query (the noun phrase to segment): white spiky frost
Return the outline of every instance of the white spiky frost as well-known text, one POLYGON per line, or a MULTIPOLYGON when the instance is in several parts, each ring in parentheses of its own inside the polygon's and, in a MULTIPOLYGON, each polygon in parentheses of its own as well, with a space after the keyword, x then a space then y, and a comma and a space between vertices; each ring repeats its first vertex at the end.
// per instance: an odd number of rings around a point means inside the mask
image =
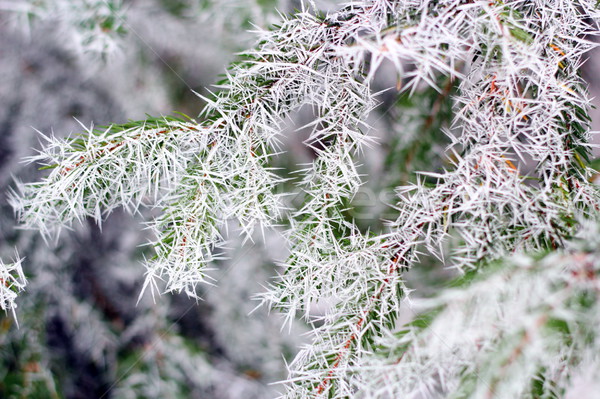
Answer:
POLYGON ((356 391, 369 398, 408 397, 442 397, 451 396, 475 398, 500 398, 543 397, 530 392, 533 384, 539 384, 538 395, 542 392, 559 397, 572 385, 571 377, 572 368, 584 359, 584 373, 587 362, 597 361, 597 340, 593 338, 598 321, 598 298, 600 263, 598 252, 598 226, 592 223, 564 250, 537 259, 523 255, 516 255, 477 276, 464 287, 449 289, 432 299, 411 301, 412 311, 421 313, 428 323, 410 325, 398 332, 388 332, 379 339, 377 352, 368 353, 359 377, 353 380, 356 391))
MULTIPOLYGON (((28 184, 12 199, 25 223, 48 232, 50 222, 62 224, 88 216, 101 219, 103 213, 122 205, 135 211, 147 194, 153 195, 164 212, 151 223, 157 237, 155 259, 149 261, 146 287, 158 288, 155 279, 165 279, 167 291, 184 291, 194 296, 197 283, 207 281, 205 270, 222 244, 225 219, 236 219, 249 238, 255 229, 279 224, 283 209, 275 188, 285 181, 270 165, 278 150, 285 119, 305 105, 312 106, 315 117, 307 144, 316 155, 299 184, 306 202, 287 216, 291 255, 282 265, 281 277, 261 299, 285 313, 290 323, 299 313, 311 322, 311 309, 318 301, 331 303, 313 330, 313 343, 304 347, 290 366, 286 398, 377 396, 388 397, 424 385, 432 395, 438 389, 458 390, 471 379, 479 353, 463 352, 465 361, 454 363, 454 353, 439 346, 426 356, 400 356, 393 368, 413 370, 408 383, 386 372, 391 366, 373 360, 382 345, 393 347, 395 341, 384 341, 393 334, 407 290, 402 273, 419 263, 420 250, 444 257, 443 245, 451 236, 457 243, 448 263, 463 271, 480 268, 513 252, 558 249, 575 234, 580 219, 597 220, 599 197, 586 164, 589 147, 589 100, 578 72, 583 54, 593 46, 584 36, 598 32, 596 0, 506 1, 418 0, 395 2, 377 0, 348 2, 339 12, 317 17, 305 9, 272 30, 261 32, 259 44, 230 69, 218 93, 208 99, 202 122, 163 124, 156 130, 143 126, 97 135, 90 131, 82 142, 52 142, 37 160, 58 165, 42 183, 28 184), (403 89, 415 94, 429 86, 443 93, 437 82, 443 76, 455 87, 453 124, 448 131, 447 161, 441 170, 423 172, 414 184, 399 188, 398 218, 388 224, 388 231, 363 233, 345 212, 363 182, 357 164, 362 149, 373 142, 365 119, 378 103, 371 86, 382 64, 392 65, 403 89), (390 379, 390 385, 370 386, 390 379), (431 366, 430 375, 418 371, 431 366)), ((531 285, 519 268, 500 292, 473 285, 461 295, 474 306, 461 320, 481 320, 482 327, 473 326, 476 345, 496 346, 494 322, 504 322, 509 336, 518 325, 499 317, 518 303, 498 300, 506 295, 520 299, 523 332, 534 334, 537 320, 526 304, 560 307, 565 297, 548 296, 556 283, 570 285, 564 270, 540 267, 531 285), (477 303, 476 295, 487 295, 488 300, 477 303)), ((527 369, 514 384, 494 383, 492 392, 526 397, 524 381, 536 378, 536 370, 527 369)), ((542 368, 551 363, 540 348, 554 348, 555 337, 526 349, 530 360, 542 368)), ((450 316, 438 330, 458 328, 450 316)), ((494 357, 491 374, 504 368, 494 357)), ((457 295, 441 298, 452 305, 457 295)))
POLYGON ((16 321, 16 310, 17 306, 16 301, 18 294, 24 290, 27 283, 27 280, 21 266, 22 259, 17 256, 17 260, 15 262, 6 264, 0 261, 0 308, 6 312, 11 312, 16 321))

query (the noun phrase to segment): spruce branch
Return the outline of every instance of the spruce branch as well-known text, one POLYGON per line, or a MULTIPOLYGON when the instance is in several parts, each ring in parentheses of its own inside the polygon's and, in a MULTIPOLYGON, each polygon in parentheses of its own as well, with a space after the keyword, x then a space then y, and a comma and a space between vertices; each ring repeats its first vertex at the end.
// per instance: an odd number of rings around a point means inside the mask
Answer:
POLYGON ((17 305, 15 301, 17 297, 25 288, 27 284, 27 280, 22 269, 22 260, 17 254, 15 262, 7 264, 0 261, 0 308, 7 313, 10 311, 17 322, 16 311, 17 305))
POLYGON ((11 196, 11 202, 25 228, 36 228, 46 237, 59 234, 61 227, 67 227, 74 221, 81 221, 86 217, 91 217, 99 224, 108 213, 118 207, 124 207, 134 214, 144 201, 157 200, 159 193, 174 183, 185 170, 197 147, 206 146, 207 135, 199 133, 195 124, 178 118, 166 117, 131 122, 97 129, 84 127, 85 133, 78 137, 69 139, 41 136, 46 142, 39 154, 27 158, 27 162, 35 162, 52 171, 39 183, 20 184, 11 196))
POLYGON ((306 201, 289 215, 288 241, 292 251, 279 278, 259 299, 284 313, 289 323, 299 315, 320 325, 312 330, 313 342, 303 348, 291 364, 286 397, 398 396, 405 393, 446 391, 460 396, 460 389, 469 389, 469 395, 527 396, 532 379, 563 384, 563 376, 549 367, 557 364, 564 348, 581 351, 584 345, 566 346, 553 339, 526 348, 557 315, 551 312, 571 301, 570 292, 555 287, 575 285, 558 269, 534 266, 535 283, 528 285, 525 271, 504 262, 498 277, 512 270, 515 278, 498 292, 475 283, 462 293, 474 311, 467 316, 484 323, 468 346, 502 349, 502 360, 474 351, 454 354, 460 334, 448 315, 454 296, 436 302, 434 323, 454 329, 449 351, 437 345, 425 356, 411 345, 422 331, 409 327, 410 342, 394 334, 402 300, 409 293, 402 274, 418 264, 422 250, 439 257, 461 271, 474 273, 513 253, 561 250, 577 233, 583 220, 598 221, 599 191, 589 181, 590 102, 578 72, 584 54, 593 46, 584 36, 598 32, 596 1, 443 1, 353 1, 332 15, 314 15, 305 9, 268 31, 261 31, 259 43, 229 70, 197 122, 153 119, 130 128, 118 127, 95 133, 89 129, 83 139, 64 141, 52 139, 40 156, 31 159, 57 165, 43 182, 25 185, 12 201, 26 224, 48 233, 50 222, 60 225, 91 216, 97 220, 118 205, 135 212, 148 195, 164 211, 151 224, 157 236, 156 257, 148 263, 146 287, 158 287, 155 278, 167 280, 166 291, 184 291, 194 297, 197 284, 207 280, 205 269, 218 254, 226 219, 235 218, 248 238, 256 229, 275 226, 282 220, 281 196, 274 189, 285 181, 271 165, 280 148, 284 120, 306 104, 312 107, 315 117, 307 143, 316 157, 304 170, 300 185, 306 201), (392 65, 404 91, 413 95, 433 89, 446 98, 449 89, 438 82, 456 82, 452 124, 448 130, 447 163, 439 170, 421 171, 414 182, 398 189, 397 218, 382 232, 361 232, 345 210, 363 182, 357 164, 364 146, 373 144, 366 118, 378 103, 371 87, 383 64, 392 65), (503 299, 514 294, 520 301, 522 319, 495 334, 496 318, 478 318, 491 309, 501 315, 517 304, 503 299), (508 384, 486 375, 480 385, 476 364, 496 376, 511 371, 513 363, 538 365, 517 375, 524 380, 508 384), (385 359, 397 342, 404 351, 393 360, 408 370, 405 381, 394 374, 397 367, 372 360, 382 351, 385 359), (316 303, 329 303, 321 317, 315 319, 313 309, 316 303), (470 289, 490 296, 487 302, 478 303, 470 289), (458 242, 449 255, 443 246, 452 239, 458 242), (550 311, 532 313, 527 302, 550 311))
POLYGON ((415 394, 430 395, 438 393, 445 397, 562 397, 571 384, 570 371, 598 350, 595 328, 597 323, 599 254, 596 247, 598 224, 587 222, 585 228, 561 250, 536 256, 516 255, 504 260, 492 263, 480 272, 470 272, 434 298, 412 301, 412 307, 423 315, 399 331, 382 336, 376 350, 367 355, 370 359, 362 365, 365 371, 355 380, 361 394, 367 397, 410 397, 415 394))

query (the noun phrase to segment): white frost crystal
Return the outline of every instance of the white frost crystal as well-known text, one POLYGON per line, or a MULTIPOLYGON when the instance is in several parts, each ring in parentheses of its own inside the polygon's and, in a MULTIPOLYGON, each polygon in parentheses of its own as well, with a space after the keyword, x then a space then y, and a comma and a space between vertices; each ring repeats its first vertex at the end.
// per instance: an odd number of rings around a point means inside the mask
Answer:
POLYGON ((15 302, 20 292, 23 291, 26 285, 27 281, 21 266, 21 259, 17 258, 16 262, 6 264, 0 261, 0 307, 6 312, 12 312, 16 321, 16 315, 15 310, 18 306, 15 302))

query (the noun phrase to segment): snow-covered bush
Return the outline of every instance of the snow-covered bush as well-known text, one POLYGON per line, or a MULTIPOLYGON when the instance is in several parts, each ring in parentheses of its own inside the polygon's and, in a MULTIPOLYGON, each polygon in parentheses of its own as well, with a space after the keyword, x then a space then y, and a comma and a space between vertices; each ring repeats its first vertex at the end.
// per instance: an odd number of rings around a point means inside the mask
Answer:
POLYGON ((213 94, 201 96, 206 105, 199 117, 158 117, 84 130, 82 135, 66 139, 47 137, 42 151, 29 159, 51 170, 40 182, 20 184, 10 199, 25 227, 38 229, 48 238, 55 238, 63 228, 92 217, 98 224, 120 207, 136 215, 147 206, 159 211, 148 223, 154 237, 154 257, 147 260, 145 289, 152 292, 184 292, 195 298, 214 264, 220 262, 233 220, 248 241, 283 230, 290 256, 280 260, 281 273, 259 297, 263 304, 283 313, 290 326, 300 316, 312 327, 312 338, 290 364, 285 397, 483 397, 563 397, 572 387, 574 376, 597 366, 598 256, 595 244, 600 194, 591 180, 589 98, 579 72, 585 54, 592 46, 589 37, 598 33, 596 0, 551 1, 376 0, 351 1, 334 12, 322 13, 307 5, 269 30, 260 30, 258 43, 231 66, 213 94), (305 142, 312 158, 303 167, 285 163, 290 121, 307 109, 312 114, 305 142), (397 191, 396 203, 384 212, 389 221, 357 220, 361 206, 357 200, 365 186, 378 192, 397 191), (443 266, 460 274, 450 287, 444 285, 443 266), (427 284, 409 276, 420 268, 430 268, 427 284), (302 192, 300 201, 287 201, 296 188, 302 192), (404 313, 421 310, 411 322, 404 313))

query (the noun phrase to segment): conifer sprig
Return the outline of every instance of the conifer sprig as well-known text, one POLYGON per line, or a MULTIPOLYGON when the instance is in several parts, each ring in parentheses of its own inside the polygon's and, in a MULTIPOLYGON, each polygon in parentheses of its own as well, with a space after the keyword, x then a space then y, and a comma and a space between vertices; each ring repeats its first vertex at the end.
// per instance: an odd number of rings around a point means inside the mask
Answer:
MULTIPOLYGON (((480 393, 476 367, 481 352, 469 352, 454 365, 453 351, 439 350, 424 357, 408 351, 405 339, 394 334, 403 299, 408 293, 403 273, 418 264, 421 252, 427 250, 461 271, 485 269, 487 265, 514 252, 559 250, 577 233, 581 220, 598 220, 599 191, 589 182, 589 100, 578 72, 583 54, 593 46, 584 36, 598 32, 596 1, 398 1, 350 1, 343 9, 330 15, 314 14, 305 9, 262 35, 256 47, 230 68, 217 93, 211 96, 199 122, 169 120, 138 123, 132 128, 112 127, 99 134, 89 130, 82 140, 52 141, 36 160, 56 166, 45 181, 25 185, 12 201, 26 224, 50 232, 50 222, 60 225, 91 216, 97 220, 118 205, 135 212, 146 197, 151 195, 164 213, 151 223, 157 235, 155 259, 149 262, 146 287, 158 287, 155 279, 166 279, 168 291, 184 291, 194 297, 197 283, 206 281, 206 267, 218 254, 226 219, 237 219, 246 234, 279 223, 282 214, 281 197, 274 189, 285 181, 272 166, 286 118, 303 106, 312 106, 315 117, 307 144, 316 155, 299 182, 307 200, 289 215, 288 241, 292 251, 277 282, 261 297, 265 303, 284 312, 289 323, 299 314, 312 323, 315 302, 330 304, 313 330, 313 342, 302 349, 291 365, 286 397, 394 396, 413 387, 457 392, 468 384, 480 393), (449 141, 444 169, 421 171, 413 185, 398 188, 397 218, 382 232, 362 232, 345 212, 363 181, 357 166, 363 147, 373 142, 366 119, 378 101, 371 87, 383 64, 391 65, 403 90, 415 94, 432 87, 445 97, 448 89, 437 84, 445 80, 456 87, 453 125, 446 131, 449 141), (397 366, 376 360, 378 352, 395 353, 394 336, 410 356, 396 355, 397 366), (402 381, 393 373, 400 368, 415 370, 402 381), (432 363, 437 362, 432 372, 421 375, 417 372, 432 363), (443 247, 453 239, 453 250, 449 254, 443 247)), ((506 292, 522 293, 523 272, 518 268, 506 291, 489 291, 489 301, 468 309, 463 318, 478 320, 482 312, 509 312, 508 303, 497 299, 506 292)), ((559 269, 536 268, 536 291, 530 300, 547 307, 544 297, 557 284, 570 285, 559 269)), ((503 384, 491 380, 487 392, 529 397, 537 386, 525 383, 503 384)), ((558 387, 562 377, 548 372, 550 361, 536 354, 530 360, 541 368, 521 374, 532 381, 551 380, 558 387)), ((491 323, 474 332, 483 348, 501 348, 503 338, 490 333, 491 323)), ((502 375, 511 362, 485 357, 491 375, 502 375)), ((512 347, 519 356, 524 352, 522 339, 535 332, 522 324, 523 329, 512 347)), ((554 348, 555 336, 535 348, 554 348)), ((570 295, 551 305, 567 307, 570 295)), ((536 324, 538 330, 545 327, 552 315, 536 324)), ((523 317, 533 314, 523 301, 523 317)), ((409 329, 412 341, 420 331, 409 329)))
POLYGON ((353 380, 355 391, 369 398, 408 397, 414 395, 475 398, 500 397, 560 398, 572 385, 571 372, 590 356, 597 362, 598 273, 600 265, 598 253, 598 224, 585 222, 585 228, 561 250, 535 256, 516 255, 499 262, 493 262, 480 272, 469 272, 434 298, 413 301, 413 309, 421 315, 400 330, 383 335, 360 370, 353 370, 359 377, 353 380))
POLYGON ((22 260, 17 255, 17 259, 12 263, 6 264, 0 261, 0 308, 8 313, 10 311, 15 319, 17 321, 16 312, 17 305, 15 301, 19 293, 21 293, 25 288, 27 284, 27 280, 22 268, 22 260))

